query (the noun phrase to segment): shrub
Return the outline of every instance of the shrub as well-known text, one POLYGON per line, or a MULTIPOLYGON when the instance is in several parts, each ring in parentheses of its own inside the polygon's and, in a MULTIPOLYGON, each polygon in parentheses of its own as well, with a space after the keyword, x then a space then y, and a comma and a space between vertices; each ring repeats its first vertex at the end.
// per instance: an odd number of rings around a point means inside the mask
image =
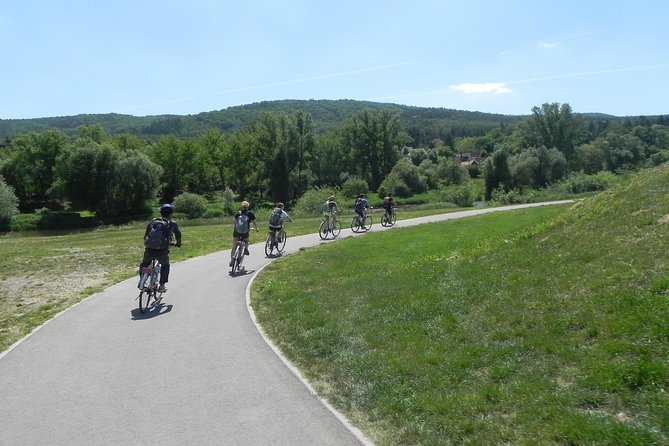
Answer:
POLYGON ((174 202, 175 209, 180 213, 184 214, 189 218, 198 218, 203 216, 206 212, 207 204, 205 197, 193 193, 185 192, 175 197, 174 202))
MULTIPOLYGON (((334 195, 337 197, 335 189, 330 187, 313 187, 305 192, 297 201, 292 212, 297 215, 308 216, 320 215, 322 212, 323 206, 325 202, 330 195, 334 195)), ((343 203, 339 202, 339 197, 338 196, 338 203, 341 208, 343 203)))
POLYGON ((529 203, 533 201, 534 197, 533 193, 524 194, 522 190, 516 189, 512 189, 508 191, 505 191, 503 185, 502 186, 492 191, 490 201, 492 204, 503 205, 518 204, 529 203))
POLYGON ((573 194, 578 194, 587 192, 600 191, 604 190, 608 188, 619 181, 619 178, 614 174, 610 172, 600 172, 593 175, 587 175, 583 173, 576 173, 571 175, 566 179, 556 184, 554 187, 557 191, 573 194))
POLYGON ((235 215, 234 205, 234 201, 235 195, 230 187, 226 187, 225 191, 223 193, 223 213, 226 215, 235 215))
POLYGON ((348 198, 355 198, 361 193, 368 194, 369 190, 369 186, 365 180, 358 178, 348 178, 343 184, 341 188, 341 196, 348 198))
POLYGON ((460 185, 456 186, 452 186, 443 190, 440 194, 443 200, 455 204, 459 207, 472 207, 474 204, 475 195, 471 188, 467 185, 460 185))
POLYGON ((391 193, 397 197, 408 198, 414 194, 410 188, 403 180, 393 173, 391 173, 382 183, 379 188, 378 193, 379 197, 384 197, 387 193, 391 193))

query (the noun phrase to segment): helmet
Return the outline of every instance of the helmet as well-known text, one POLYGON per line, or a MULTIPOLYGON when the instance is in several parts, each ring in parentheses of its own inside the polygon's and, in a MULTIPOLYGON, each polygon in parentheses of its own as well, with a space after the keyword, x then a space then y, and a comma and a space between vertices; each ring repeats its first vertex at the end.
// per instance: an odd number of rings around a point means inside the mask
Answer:
POLYGON ((330 196, 328 199, 328 201, 335 201, 335 197, 334 196, 330 196))
POLYGON ((280 202, 277 204, 277 207, 282 209, 284 208, 284 204, 280 202))
POLYGON ((171 215, 173 211, 173 207, 171 204, 167 203, 163 204, 162 204, 159 209, 161 215, 164 216, 169 216, 171 215))
POLYGON ((248 209, 250 205, 248 201, 243 201, 241 205, 242 208, 244 209, 248 209))

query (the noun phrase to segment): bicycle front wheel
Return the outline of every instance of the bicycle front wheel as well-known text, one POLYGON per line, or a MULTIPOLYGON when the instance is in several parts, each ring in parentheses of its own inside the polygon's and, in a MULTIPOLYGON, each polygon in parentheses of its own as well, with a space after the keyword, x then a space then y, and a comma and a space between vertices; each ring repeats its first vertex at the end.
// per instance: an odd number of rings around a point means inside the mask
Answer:
POLYGON ((279 234, 280 241, 277 242, 277 249, 279 253, 282 253, 285 248, 287 236, 286 232, 282 229, 279 234))
POLYGON ((267 239, 265 246, 265 253, 268 258, 272 253, 273 250, 272 235, 270 234, 267 239))
POLYGON ((322 240, 326 239, 328 234, 328 225, 326 221, 322 221, 319 228, 319 235, 322 240))
POLYGON ((367 231, 371 229, 372 223, 372 217, 370 216, 366 216, 363 223, 363 227, 365 231, 367 231))
POLYGON ((335 237, 335 238, 340 234, 341 230, 341 225, 339 220, 336 220, 333 225, 332 230, 333 237, 335 237))
POLYGON ((393 226, 396 222, 396 216, 395 212, 393 212, 390 217, 390 226, 393 226))
POLYGON ((138 298, 138 304, 140 312, 143 313, 147 311, 150 305, 152 297, 152 291, 147 288, 143 288, 140 292, 138 298))

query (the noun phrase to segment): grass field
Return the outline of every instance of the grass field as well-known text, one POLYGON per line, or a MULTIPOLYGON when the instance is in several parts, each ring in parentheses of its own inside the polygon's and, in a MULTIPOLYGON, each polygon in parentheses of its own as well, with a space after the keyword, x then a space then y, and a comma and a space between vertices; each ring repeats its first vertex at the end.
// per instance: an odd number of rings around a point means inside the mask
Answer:
POLYGON ((366 235, 311 249, 272 263, 254 283, 252 304, 260 324, 278 346, 325 398, 338 408, 379 445, 435 444, 592 445, 669 445, 669 285, 669 165, 636 176, 622 185, 581 202, 570 209, 553 207, 503 213, 366 235))

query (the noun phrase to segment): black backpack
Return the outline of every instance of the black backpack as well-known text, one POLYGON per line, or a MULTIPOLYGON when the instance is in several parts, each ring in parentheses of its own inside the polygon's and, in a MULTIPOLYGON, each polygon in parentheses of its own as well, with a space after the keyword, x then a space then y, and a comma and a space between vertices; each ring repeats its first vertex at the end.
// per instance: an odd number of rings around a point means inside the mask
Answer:
POLYGON ((153 249, 162 249, 168 246, 170 234, 169 233, 169 222, 162 218, 155 218, 149 223, 150 227, 149 234, 145 237, 144 242, 146 248, 153 249))
POLYGON ((281 226, 281 222, 282 210, 275 210, 270 217, 269 221, 269 225, 274 227, 278 227, 281 226))

